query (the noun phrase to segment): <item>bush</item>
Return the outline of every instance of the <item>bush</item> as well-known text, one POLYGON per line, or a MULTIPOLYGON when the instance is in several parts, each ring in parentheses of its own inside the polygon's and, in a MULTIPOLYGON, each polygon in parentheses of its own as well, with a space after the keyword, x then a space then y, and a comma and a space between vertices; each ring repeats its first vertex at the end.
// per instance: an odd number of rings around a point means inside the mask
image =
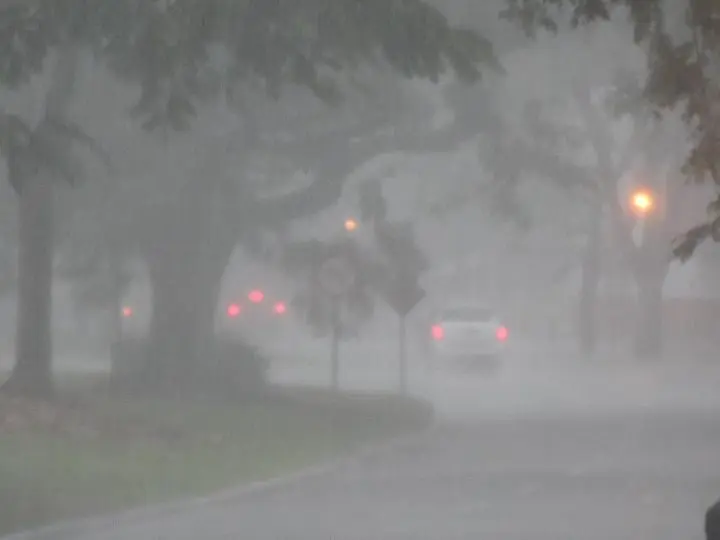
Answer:
MULTIPOLYGON (((254 396, 264 391, 266 384, 269 361, 259 353, 257 349, 243 342, 225 338, 216 338, 211 344, 204 358, 199 359, 197 367, 189 377, 188 383, 193 392, 210 397, 231 398, 254 396)), ((130 389, 142 387, 147 377, 147 339, 125 339, 112 347, 112 384, 115 389, 130 389)))
POLYGON ((257 349, 245 343, 228 339, 217 339, 214 344, 214 351, 210 358, 209 369, 203 369, 203 374, 206 378, 206 384, 209 389, 217 391, 220 395, 230 397, 239 396, 253 396, 264 391, 266 385, 269 362, 257 349))

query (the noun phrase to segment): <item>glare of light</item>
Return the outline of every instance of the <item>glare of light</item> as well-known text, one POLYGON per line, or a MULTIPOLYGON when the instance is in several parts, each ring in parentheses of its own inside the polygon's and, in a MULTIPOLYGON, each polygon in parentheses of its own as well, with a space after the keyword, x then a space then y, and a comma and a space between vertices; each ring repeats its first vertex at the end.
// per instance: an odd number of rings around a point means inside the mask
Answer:
POLYGON ((248 299, 253 303, 261 303, 264 299, 264 293, 260 290, 253 290, 248 294, 248 299))
POLYGON ((358 224, 356 220, 350 218, 345 221, 344 226, 346 231, 350 232, 354 231, 358 228, 358 224))
POLYGON ((442 326, 440 325, 433 325, 431 329, 431 334, 433 339, 435 340, 439 340, 443 339, 444 335, 444 330, 442 326))
POLYGON ((648 214, 653 210, 655 201, 652 193, 647 190, 636 190, 631 197, 631 204, 632 208, 637 214, 644 215, 648 214))
POLYGON ((241 307, 237 304, 230 304, 227 308, 227 314, 228 316, 233 318, 239 316, 241 311, 241 307))
POLYGON ((496 336, 499 341, 504 341, 508 339, 509 333, 507 328, 503 326, 502 326, 498 328, 496 332, 496 336))
POLYGON ((126 306, 122 308, 121 312, 123 317, 128 318, 132 316, 133 315, 133 311, 131 307, 126 306))
POLYGON ((281 302, 277 302, 274 307, 274 309, 275 313, 279 314, 283 314, 285 313, 287 309, 285 303, 281 302))

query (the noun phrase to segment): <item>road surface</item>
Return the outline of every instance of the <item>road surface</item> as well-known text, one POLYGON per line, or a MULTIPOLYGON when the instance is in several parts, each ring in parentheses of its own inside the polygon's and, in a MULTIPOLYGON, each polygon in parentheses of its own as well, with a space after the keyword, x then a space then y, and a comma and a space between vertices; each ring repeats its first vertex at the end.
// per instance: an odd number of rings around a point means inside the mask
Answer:
POLYGON ((599 372, 552 374, 521 377, 517 372, 493 380, 437 379, 431 390, 443 413, 437 427, 424 436, 393 451, 366 457, 329 473, 265 492, 245 495, 170 515, 161 515, 137 521, 122 520, 100 529, 74 529, 42 540, 214 540, 293 540, 426 540, 483 539, 522 540, 701 540, 704 511, 720 494, 720 406, 707 395, 700 378, 669 369, 634 371, 624 368, 597 381, 599 372), (503 391, 512 394, 503 401, 498 397, 503 391), (694 384, 700 397, 689 392, 694 384), (598 386, 606 390, 603 402, 598 386))
MULTIPOLYGON (((563 360, 542 355, 519 354, 496 376, 489 379, 444 371, 431 373, 420 361, 412 364, 410 390, 435 402, 439 426, 420 439, 397 450, 350 464, 336 471, 265 492, 246 495, 176 513, 134 520, 119 520, 101 528, 81 526, 29 540, 286 540, 425 540, 483 539, 494 540, 701 540, 703 512, 720 494, 720 370, 711 364, 673 361, 642 365, 624 362, 563 360)), ((343 388, 386 390, 397 385, 397 373, 386 345, 376 344, 377 351, 347 349, 340 374, 343 388)), ((327 385, 329 364, 312 350, 300 360, 296 352, 273 366, 272 379, 282 384, 327 385)))

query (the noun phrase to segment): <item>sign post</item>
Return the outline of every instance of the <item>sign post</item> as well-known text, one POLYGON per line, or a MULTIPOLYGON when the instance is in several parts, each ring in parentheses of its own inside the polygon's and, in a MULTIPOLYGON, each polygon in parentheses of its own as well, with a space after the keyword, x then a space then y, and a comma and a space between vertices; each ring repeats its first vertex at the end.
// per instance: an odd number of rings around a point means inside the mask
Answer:
POLYGON ((391 283, 386 292, 386 301, 399 317, 398 338, 398 368, 399 390, 402 395, 407 394, 407 365, 406 342, 406 322, 407 316, 414 308, 425 296, 425 291, 413 280, 397 277, 391 283))
POLYGON ((331 299, 331 350, 330 354, 331 358, 331 387, 335 390, 339 390, 339 344, 341 331, 340 302, 338 296, 332 296, 331 299))
POLYGON ((399 341, 398 346, 399 387, 401 395, 407 395, 407 366, 406 343, 406 316, 399 316, 399 330, 398 339, 399 341))
POLYGON ((338 256, 327 259, 321 266, 319 276, 321 286, 328 295, 330 301, 331 345, 330 357, 331 365, 331 385, 334 390, 339 390, 339 344, 341 332, 341 311, 342 307, 341 300, 343 294, 352 286, 355 278, 353 268, 344 258, 338 256))

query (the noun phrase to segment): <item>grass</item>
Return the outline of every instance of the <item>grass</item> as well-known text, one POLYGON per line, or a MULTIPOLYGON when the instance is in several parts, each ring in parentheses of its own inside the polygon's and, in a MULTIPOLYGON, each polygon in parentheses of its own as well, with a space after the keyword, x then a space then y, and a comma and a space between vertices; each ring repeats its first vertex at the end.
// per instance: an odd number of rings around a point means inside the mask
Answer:
POLYGON ((273 477, 347 453, 365 443, 422 428, 430 422, 431 414, 425 406, 410 400, 387 396, 339 395, 317 391, 284 391, 258 401, 239 405, 153 400, 122 400, 97 391, 83 392, 75 381, 70 397, 52 406, 0 399, 0 535, 42 525, 58 520, 86 516, 166 501, 183 496, 207 494, 222 488, 273 477))

